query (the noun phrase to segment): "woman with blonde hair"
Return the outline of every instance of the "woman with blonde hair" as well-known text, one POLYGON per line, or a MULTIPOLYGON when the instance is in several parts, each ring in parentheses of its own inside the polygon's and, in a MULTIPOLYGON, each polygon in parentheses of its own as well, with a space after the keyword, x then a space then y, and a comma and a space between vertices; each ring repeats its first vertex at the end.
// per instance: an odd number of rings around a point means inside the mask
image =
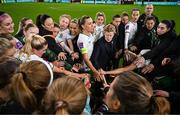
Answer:
POLYGON ((95 22, 95 32, 93 33, 94 37, 98 40, 99 39, 103 36, 103 29, 105 25, 106 21, 106 17, 104 13, 105 12, 98 12, 96 13, 95 22))
POLYGON ((24 35, 23 30, 25 26, 29 24, 33 24, 33 23, 32 19, 27 17, 23 17, 19 22, 19 26, 18 30, 15 35, 16 38, 22 43, 24 43, 24 40, 23 40, 25 36, 24 35))
POLYGON ((0 57, 5 56, 11 56, 11 57, 15 54, 16 50, 12 42, 8 40, 5 38, 0 37, 0 57))
POLYGON ((47 92, 42 102, 42 113, 49 114, 57 114, 61 115, 70 114, 80 114, 84 111, 83 110, 85 107, 87 96, 87 91, 83 83, 79 80, 72 77, 62 77, 64 78, 60 78, 54 81, 52 85, 49 87, 47 92))
MULTIPOLYGON (((4 36, 11 35, 14 31, 14 23, 11 16, 7 13, 5 12, 0 11, 0 36, 4 36)), ((22 44, 18 39, 14 38, 13 38, 16 42, 16 49, 21 49, 23 45, 22 44)))
POLYGON ((44 38, 44 37, 37 35, 32 35, 27 41, 26 43, 19 54, 19 55, 15 56, 24 62, 26 62, 32 60, 37 60, 43 62, 45 64, 50 66, 53 72, 67 74, 65 75, 70 75, 80 78, 84 78, 86 76, 87 78, 87 75, 83 74, 79 74, 71 72, 66 70, 62 67, 57 66, 52 64, 52 63, 46 61, 42 58, 41 58, 42 56, 45 52, 48 46, 48 45, 45 39, 44 38))

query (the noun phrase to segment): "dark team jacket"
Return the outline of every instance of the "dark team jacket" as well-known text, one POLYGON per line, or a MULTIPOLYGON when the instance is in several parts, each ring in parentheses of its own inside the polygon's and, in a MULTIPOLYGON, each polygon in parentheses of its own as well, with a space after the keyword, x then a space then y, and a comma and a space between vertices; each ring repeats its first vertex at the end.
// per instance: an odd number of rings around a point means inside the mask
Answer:
POLYGON ((46 40, 48 44, 48 48, 52 51, 57 55, 61 52, 63 52, 62 48, 58 45, 57 44, 55 40, 52 36, 48 35, 44 36, 44 37, 46 40))
POLYGON ((104 36, 101 38, 95 43, 93 51, 91 58, 91 61, 95 68, 98 69, 103 68, 101 69, 107 70, 108 67, 110 63, 114 56, 115 51, 115 47, 114 44, 115 46, 113 39, 111 42, 107 42, 104 37, 104 36))
POLYGON ((152 60, 152 64, 156 66, 161 65, 162 60, 165 58, 171 58, 171 60, 173 60, 180 57, 180 36, 178 37, 177 38, 175 34, 174 37, 174 39, 170 45, 169 45, 167 49, 162 51, 159 57, 158 57, 154 60, 152 60))
POLYGON ((159 35, 158 38, 160 40, 159 44, 150 51, 144 54, 143 56, 145 59, 149 59, 153 60, 159 57, 163 51, 167 49, 174 39, 176 39, 177 36, 175 35, 177 34, 171 31, 168 32, 162 35, 159 35))
POLYGON ((138 33, 137 38, 136 36, 133 42, 133 46, 134 44, 138 49, 140 51, 144 49, 151 49, 155 47, 155 45, 156 47, 159 41, 159 39, 157 39, 156 29, 154 28, 150 30, 149 30, 145 27, 143 27, 142 31, 138 33))

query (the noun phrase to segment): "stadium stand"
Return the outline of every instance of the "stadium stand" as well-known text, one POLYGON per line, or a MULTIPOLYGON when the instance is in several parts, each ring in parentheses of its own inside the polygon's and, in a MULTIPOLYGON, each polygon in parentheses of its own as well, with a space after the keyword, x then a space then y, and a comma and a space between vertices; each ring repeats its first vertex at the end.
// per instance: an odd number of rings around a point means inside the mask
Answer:
POLYGON ((142 5, 140 4, 145 4, 145 5, 150 3, 156 5, 180 5, 180 1, 176 0, 143 0, 145 1, 141 0, 1 0, 0 4, 1 3, 8 3, 23 2, 49 2, 64 3, 75 3, 73 2, 79 3, 83 3, 98 4, 138 4, 142 5), (141 2, 143 1, 144 3, 141 2))

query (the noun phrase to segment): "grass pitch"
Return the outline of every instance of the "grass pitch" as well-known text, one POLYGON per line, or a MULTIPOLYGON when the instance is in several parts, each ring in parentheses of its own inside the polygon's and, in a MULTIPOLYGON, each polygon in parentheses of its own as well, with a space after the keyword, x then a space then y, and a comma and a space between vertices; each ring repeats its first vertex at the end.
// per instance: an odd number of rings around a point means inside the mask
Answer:
MULTIPOLYGON (((124 11, 128 12, 130 15, 131 9, 135 8, 139 8, 142 14, 144 11, 144 6, 138 5, 113 5, 99 4, 93 5, 95 4, 78 4, 72 3, 74 4, 68 3, 9 3, 7 4, 0 4, 0 10, 9 13, 13 18, 15 25, 15 32, 17 31, 18 25, 19 20, 23 17, 27 17, 32 18, 35 23, 36 16, 39 14, 47 14, 53 17, 54 21, 58 22, 58 19, 60 15, 64 14, 68 14, 72 16, 72 18, 78 18, 82 16, 83 15, 88 15, 92 17, 93 19, 95 16, 96 12, 101 11, 105 12, 106 16, 106 23, 110 23, 113 15, 117 14, 121 14, 124 11)), ((176 30, 179 35, 180 33, 180 6, 155 6, 154 14, 158 16, 160 20, 165 19, 170 19, 175 20, 176 24, 176 30)))

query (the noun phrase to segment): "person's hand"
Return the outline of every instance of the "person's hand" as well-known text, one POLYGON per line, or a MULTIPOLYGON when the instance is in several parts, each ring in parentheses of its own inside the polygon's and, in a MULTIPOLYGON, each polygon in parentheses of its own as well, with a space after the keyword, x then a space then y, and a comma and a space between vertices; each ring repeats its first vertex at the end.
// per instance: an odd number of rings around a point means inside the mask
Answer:
POLYGON ((64 67, 58 67, 58 73, 64 73, 64 69, 65 71, 64 67))
POLYGON ((111 86, 108 84, 103 84, 104 89, 105 88, 109 88, 111 86))
POLYGON ((89 74, 84 74, 84 76, 82 77, 85 77, 81 79, 85 79, 84 80, 85 87, 89 89, 91 87, 90 76, 89 74))
POLYGON ((125 49, 124 52, 125 59, 128 63, 130 57, 128 52, 130 51, 127 49, 125 49))
POLYGON ((105 75, 106 73, 107 72, 102 69, 99 69, 99 71, 101 75, 105 75))
POLYGON ((132 52, 137 51, 137 47, 133 45, 134 46, 129 47, 130 51, 134 51, 132 52))
POLYGON ((152 72, 154 68, 154 65, 152 64, 148 64, 150 65, 146 65, 141 71, 141 73, 145 74, 148 73, 152 72))
POLYGON ((164 66, 169 63, 170 63, 171 59, 172 58, 164 58, 162 61, 161 65, 164 66))
POLYGON ((115 59, 118 59, 122 53, 122 49, 121 49, 115 53, 115 59))
POLYGON ((59 60, 66 60, 67 58, 66 57, 66 53, 62 52, 61 51, 58 55, 59 60))
POLYGON ((101 73, 97 71, 93 73, 93 75, 97 81, 101 81, 103 79, 101 74, 99 74, 101 73))
POLYGON ((145 64, 145 60, 144 57, 140 56, 136 58, 134 62, 133 60, 133 64, 137 66, 140 65, 144 65, 145 64))
POLYGON ((80 58, 79 57, 79 53, 78 52, 74 52, 71 54, 72 60, 80 58))
POLYGON ((127 62, 130 61, 134 61, 137 57, 138 56, 134 53, 128 50, 125 50, 124 54, 125 52, 125 58, 127 62))
POLYGON ((78 63, 77 63, 75 64, 74 64, 71 70, 76 72, 80 72, 79 71, 82 67, 82 65, 78 63))
POLYGON ((52 64, 57 67, 60 68, 58 67, 63 67, 64 65, 64 61, 56 61, 58 60, 54 61, 53 60, 52 64))
POLYGON ((165 91, 161 90, 154 90, 154 95, 156 96, 169 97, 169 93, 165 91))

